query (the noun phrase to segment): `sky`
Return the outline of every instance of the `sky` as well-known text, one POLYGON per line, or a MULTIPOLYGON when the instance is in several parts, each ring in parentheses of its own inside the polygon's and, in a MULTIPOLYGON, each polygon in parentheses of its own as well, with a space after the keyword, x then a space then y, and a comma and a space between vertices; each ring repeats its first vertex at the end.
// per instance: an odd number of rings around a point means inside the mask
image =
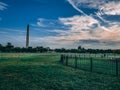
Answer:
POLYGON ((80 46, 87 48, 100 49, 120 49, 120 0, 0 0, 0 43, 4 45, 8 42, 10 42, 15 46, 25 47, 26 37, 26 28, 28 23, 30 26, 30 46, 34 47, 37 46, 41 46, 53 48, 76 48, 80 46))

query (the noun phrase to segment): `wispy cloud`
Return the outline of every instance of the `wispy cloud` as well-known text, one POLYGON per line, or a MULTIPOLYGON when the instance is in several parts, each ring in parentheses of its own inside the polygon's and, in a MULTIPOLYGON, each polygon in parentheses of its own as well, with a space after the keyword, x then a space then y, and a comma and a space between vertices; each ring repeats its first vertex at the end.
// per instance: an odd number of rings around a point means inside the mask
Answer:
MULTIPOLYGON (((108 22, 108 21, 104 19, 101 15, 101 13, 100 15, 98 11, 97 14, 95 11, 96 15, 90 14, 92 15, 88 15, 85 13, 84 12, 81 8, 82 6, 82 8, 85 7, 86 9, 86 7, 90 8, 94 8, 99 10, 99 7, 104 3, 106 2, 103 0, 104 1, 98 0, 95 2, 93 1, 95 0, 88 0, 90 1, 84 0, 74 0, 76 1, 72 0, 68 0, 68 1, 73 7, 75 9, 79 12, 85 16, 90 17, 88 18, 93 18, 93 16, 97 16, 98 18, 104 22, 108 22)), ((107 28, 104 29, 107 30, 107 28)), ((94 17, 94 19, 95 19, 95 18, 94 17)), ((99 25, 100 25, 100 24, 99 23, 99 25)))
POLYGON ((104 12, 102 13, 104 14, 112 14, 113 15, 120 14, 120 9, 119 11, 120 5, 120 1, 118 0, 113 1, 115 0, 95 0, 97 1, 93 0, 68 0, 68 1, 74 8, 82 13, 85 13, 79 8, 83 7, 81 8, 89 8, 98 9, 99 12, 99 10, 104 12))
POLYGON ((39 18, 37 24, 39 27, 49 27, 49 26, 53 27, 57 24, 59 24, 58 20, 54 19, 56 20, 52 19, 39 18))
POLYGON ((62 24, 59 20, 55 19, 50 19, 42 18, 38 18, 37 23, 35 24, 30 24, 34 27, 38 27, 44 29, 64 29, 69 28, 67 27, 64 25, 63 26, 63 22, 62 24))
POLYGON ((38 26, 42 27, 46 27, 45 23, 44 25, 45 19, 41 18, 40 19, 39 17, 37 24, 38 26))
POLYGON ((113 41, 118 40, 118 41, 120 40, 116 37, 120 36, 119 32, 120 32, 119 28, 120 26, 115 24, 116 25, 109 26, 106 28, 110 31, 105 30, 105 27, 103 26, 99 26, 99 23, 96 19, 85 16, 72 16, 74 17, 66 18, 60 18, 60 19, 65 25, 69 25, 71 26, 70 30, 66 31, 69 32, 71 32, 72 36, 73 39, 74 37, 74 40, 83 39, 90 39, 90 38, 94 39, 98 39, 111 40, 115 40, 113 41))
POLYGON ((108 15, 120 15, 120 1, 118 2, 113 1, 111 2, 105 3, 104 5, 100 7, 100 11, 102 12, 101 15, 107 14, 108 15))
POLYGON ((93 16, 95 16, 95 13, 96 13, 96 16, 104 22, 108 23, 108 20, 105 20, 103 17, 103 15, 120 15, 120 8, 119 10, 120 6, 120 1, 118 0, 112 1, 114 0, 95 0, 97 1, 93 0, 68 0, 68 1, 73 7, 75 9, 84 15, 88 15, 85 13, 84 12, 81 8, 88 8, 95 9, 98 11, 96 12, 90 14, 93 16))
POLYGON ((85 30, 86 28, 86 30, 90 28, 91 27, 93 27, 97 25, 98 27, 99 23, 96 19, 95 19, 91 17, 87 16, 81 16, 78 15, 74 16, 71 18, 72 17, 68 18, 59 18, 59 19, 64 25, 71 26, 72 31, 73 30, 77 30, 78 32, 81 28, 81 30, 84 29, 85 30))
POLYGON ((63 47, 68 48, 74 47, 74 48, 78 46, 78 45, 82 45, 86 47, 93 48, 118 48, 120 43, 120 39, 117 37, 120 37, 120 32, 118 23, 112 23, 111 21, 111 25, 107 26, 107 29, 105 26, 101 26, 99 21, 95 19, 92 17, 90 17, 82 15, 76 15, 76 16, 64 18, 58 18, 58 21, 62 23, 65 26, 69 28, 67 29, 58 29, 48 30, 48 32, 52 33, 56 32, 57 34, 57 36, 51 35, 53 36, 37 37, 31 37, 32 39, 32 43, 30 44, 39 45, 49 46, 53 48, 59 47, 59 48, 63 47), (115 46, 117 47, 112 47, 115 46), (114 45, 113 43, 114 41, 114 45))
POLYGON ((75 5, 80 3, 78 3, 78 0, 77 1, 69 0, 68 1, 73 7, 75 9, 84 15, 88 15, 86 14, 80 9, 75 5))
MULTIPOLYGON (((63 18, 64 17, 58 18, 58 20, 57 21, 62 23, 68 29, 55 29, 51 31, 51 30, 48 32, 56 32, 57 34, 57 36, 52 36, 40 37, 37 39, 34 38, 33 41, 35 40, 40 41, 49 45, 52 47, 68 47, 66 48, 77 47, 78 45, 82 45, 86 47, 99 48, 118 48, 120 43, 120 39, 117 37, 120 37, 120 29, 119 31, 120 26, 119 22, 112 22, 108 20, 104 19, 103 15, 118 15, 119 13, 119 9, 118 11, 119 5, 119 1, 115 0, 117 1, 113 3, 113 1, 111 0, 109 2, 109 4, 107 0, 96 0, 98 1, 90 0, 68 0, 68 1, 72 6, 73 8, 82 14, 83 15, 76 15, 71 17, 63 18), (97 9, 97 12, 91 13, 91 15, 86 14, 81 8, 88 8, 97 9), (99 18, 100 20, 96 19, 99 18), (104 22, 105 24, 102 23, 104 22), (115 5, 116 3, 116 7, 115 5), (111 6, 112 4, 112 8, 111 6), (111 9, 111 13, 110 11, 111 9), (113 47, 114 46, 116 47, 113 47)), ((40 22, 38 25, 43 26, 43 22, 42 23, 40 22)), ((41 18, 40 20, 41 22, 41 18)), ((43 18, 42 20, 43 21, 43 18)))
POLYGON ((7 9, 8 5, 6 3, 0 2, 0 10, 4 10, 7 9))
POLYGON ((0 32, 5 32, 9 34, 15 33, 20 34, 24 34, 25 32, 25 30, 20 29, 8 28, 0 28, 0 32))

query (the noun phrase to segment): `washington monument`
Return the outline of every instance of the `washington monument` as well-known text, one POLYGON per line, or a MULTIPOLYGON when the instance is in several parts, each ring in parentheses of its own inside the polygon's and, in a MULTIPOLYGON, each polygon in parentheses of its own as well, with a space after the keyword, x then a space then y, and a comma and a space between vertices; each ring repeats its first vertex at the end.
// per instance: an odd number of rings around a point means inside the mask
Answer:
POLYGON ((29 47, 29 25, 28 23, 27 28, 26 39, 26 47, 29 47))

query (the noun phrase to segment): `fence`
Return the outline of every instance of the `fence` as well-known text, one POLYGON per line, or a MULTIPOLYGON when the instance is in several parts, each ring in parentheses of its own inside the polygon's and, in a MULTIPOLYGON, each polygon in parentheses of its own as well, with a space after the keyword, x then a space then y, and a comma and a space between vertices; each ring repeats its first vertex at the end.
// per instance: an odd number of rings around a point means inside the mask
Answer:
POLYGON ((114 75, 119 76, 120 74, 120 58, 116 57, 117 58, 113 57, 109 56, 109 57, 105 55, 95 56, 93 58, 93 56, 77 55, 61 55, 60 62, 65 65, 68 66, 72 67, 76 69, 86 70, 87 71, 99 73, 114 75))

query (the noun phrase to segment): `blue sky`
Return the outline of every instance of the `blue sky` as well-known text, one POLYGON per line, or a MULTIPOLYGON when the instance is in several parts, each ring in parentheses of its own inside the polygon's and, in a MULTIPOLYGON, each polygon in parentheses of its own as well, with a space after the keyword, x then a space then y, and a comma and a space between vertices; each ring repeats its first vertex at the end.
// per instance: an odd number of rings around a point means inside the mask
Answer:
POLYGON ((80 45, 86 48, 99 48, 106 49, 110 48, 115 49, 120 48, 120 8, 120 1, 118 0, 65 0, 0 0, 0 43, 4 45, 8 42, 12 43, 16 46, 21 46, 21 47, 25 46, 25 42, 26 28, 27 24, 30 24, 30 46, 48 46, 52 48, 76 48, 80 45))

